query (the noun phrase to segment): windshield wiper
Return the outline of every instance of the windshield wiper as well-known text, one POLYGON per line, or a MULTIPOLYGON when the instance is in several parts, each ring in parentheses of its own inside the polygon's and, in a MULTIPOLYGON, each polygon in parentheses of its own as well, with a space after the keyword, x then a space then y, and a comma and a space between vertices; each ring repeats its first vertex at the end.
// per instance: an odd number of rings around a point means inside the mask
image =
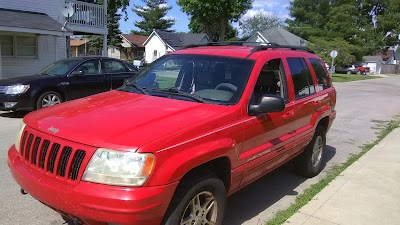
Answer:
POLYGON ((198 95, 185 92, 179 90, 175 87, 171 88, 159 89, 150 89, 153 91, 159 91, 163 92, 176 94, 180 96, 186 97, 201 103, 205 103, 205 100, 199 96, 198 95))
POLYGON ((127 87, 133 87, 140 91, 142 94, 148 95, 148 92, 145 90, 146 89, 134 83, 128 83, 124 85, 127 87))

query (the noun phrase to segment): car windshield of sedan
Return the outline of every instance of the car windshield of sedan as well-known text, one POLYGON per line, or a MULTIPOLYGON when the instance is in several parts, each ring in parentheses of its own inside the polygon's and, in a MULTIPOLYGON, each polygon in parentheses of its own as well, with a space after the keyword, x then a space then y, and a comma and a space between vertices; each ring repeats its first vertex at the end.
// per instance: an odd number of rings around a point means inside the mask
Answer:
POLYGON ((144 94, 190 101, 202 102, 214 104, 232 105, 237 103, 241 97, 254 64, 254 60, 228 57, 204 55, 177 55, 167 55, 160 58, 154 62, 123 86, 120 90, 127 91, 134 89, 139 90, 144 94))
POLYGON ((46 75, 63 76, 65 75, 74 68, 75 68, 80 61, 81 60, 75 59, 66 59, 64 60, 58 61, 49 65, 43 69, 39 72, 37 73, 40 75, 46 75))

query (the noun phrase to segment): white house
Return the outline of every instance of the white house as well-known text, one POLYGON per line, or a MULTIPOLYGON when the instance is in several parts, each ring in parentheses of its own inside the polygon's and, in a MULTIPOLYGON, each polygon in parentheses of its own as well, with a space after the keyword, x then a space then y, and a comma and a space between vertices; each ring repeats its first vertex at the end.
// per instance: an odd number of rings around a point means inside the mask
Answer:
POLYGON ((382 65, 384 62, 382 58, 382 56, 364 56, 363 59, 364 63, 363 66, 371 68, 370 69, 370 73, 373 74, 380 74, 381 72, 382 65))
MULTIPOLYGON (((106 22, 107 1, 104 0, 104 5, 95 4, 93 0, 18 0, 1 0, 0 7, 0 47, 1 51, 0 70, 0 79, 12 77, 32 74, 38 71, 42 68, 55 61, 66 58, 69 54, 69 37, 73 35, 102 35, 106 37, 108 32, 106 22), (61 8, 67 3, 75 11, 71 18, 65 18, 61 12, 61 8)), ((103 49, 107 49, 107 43, 106 38, 103 44, 103 49)), ((105 56, 108 51, 104 51, 105 56)))
POLYGON ((150 63, 162 56, 168 53, 181 49, 185 46, 195 44, 206 44, 209 40, 207 35, 202 33, 176 33, 161 31, 153 31, 144 43, 145 49, 145 62, 150 63))
POLYGON ((282 28, 278 27, 272 27, 262 32, 258 32, 252 35, 246 42, 249 43, 246 45, 256 45, 256 43, 275 43, 281 45, 305 46, 306 46, 308 42, 300 37, 282 28))

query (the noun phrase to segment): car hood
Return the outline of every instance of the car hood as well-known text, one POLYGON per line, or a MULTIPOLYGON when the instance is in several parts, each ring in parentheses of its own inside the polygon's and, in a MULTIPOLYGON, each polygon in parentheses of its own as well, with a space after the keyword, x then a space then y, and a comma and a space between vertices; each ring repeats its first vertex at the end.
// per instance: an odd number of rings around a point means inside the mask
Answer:
POLYGON ((159 97, 130 93, 119 91, 108 92, 72 101, 39 110, 29 114, 24 118, 24 122, 29 126, 33 128, 59 137, 91 146, 124 150, 136 149, 147 143, 171 133, 217 115, 225 111, 229 106, 213 105, 159 97))
POLYGON ((10 78, 4 79, 0 79, 0 86, 8 86, 18 84, 30 84, 30 83, 39 81, 43 80, 47 80, 52 78, 56 76, 46 75, 37 75, 37 74, 35 75, 23 76, 10 78))

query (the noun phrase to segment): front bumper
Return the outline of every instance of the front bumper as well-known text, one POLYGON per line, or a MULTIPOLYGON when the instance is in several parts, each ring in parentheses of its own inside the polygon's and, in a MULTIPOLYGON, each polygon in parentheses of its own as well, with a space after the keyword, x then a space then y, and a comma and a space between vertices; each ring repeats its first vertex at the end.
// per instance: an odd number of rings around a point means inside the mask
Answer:
POLYGON ((29 93, 27 93, 16 95, 7 95, 3 93, 0 93, 0 110, 8 111, 11 110, 32 110, 34 107, 34 100, 29 97, 29 93), (17 102, 17 104, 12 107, 8 108, 6 108, 4 104, 6 102, 17 102))
POLYGON ((123 187, 98 184, 81 181, 75 185, 68 185, 49 178, 38 172, 37 169, 25 163, 17 152, 13 145, 8 152, 8 165, 14 178, 21 187, 28 193, 46 205, 66 216, 72 218, 77 218, 82 222, 86 224, 100 225, 104 224, 137 225, 156 225, 160 224, 176 188, 178 184, 178 182, 162 186, 150 187, 123 187))

